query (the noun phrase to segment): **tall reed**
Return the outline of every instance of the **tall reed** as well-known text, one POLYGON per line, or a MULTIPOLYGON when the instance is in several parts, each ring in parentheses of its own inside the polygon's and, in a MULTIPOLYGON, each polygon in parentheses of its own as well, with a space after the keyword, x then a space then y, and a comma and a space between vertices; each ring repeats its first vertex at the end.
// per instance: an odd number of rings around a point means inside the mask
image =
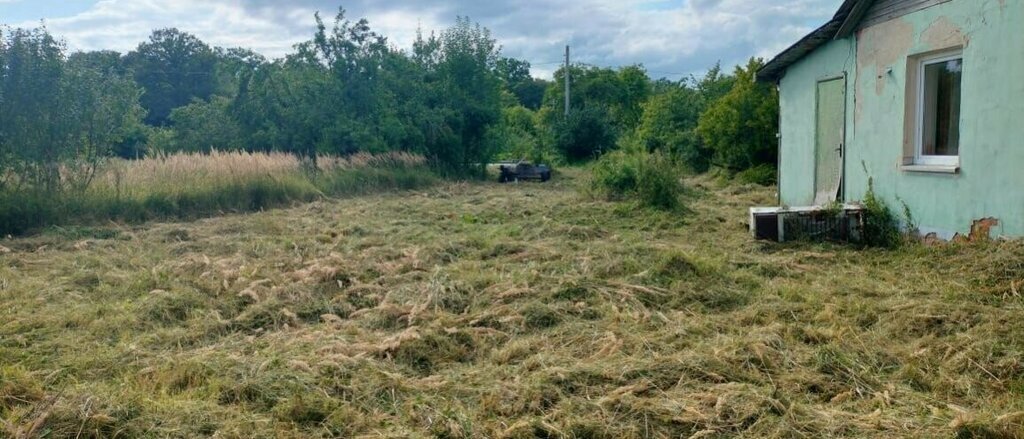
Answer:
MULTIPOLYGON (((99 167, 93 179, 87 186, 54 192, 30 188, 0 192, 0 234, 19 234, 50 225, 84 224, 108 221, 135 222, 163 218, 192 218, 228 212, 251 211, 309 201, 324 197, 400 189, 410 189, 431 184, 436 180, 423 157, 407 153, 359 154, 347 157, 320 156, 315 169, 293 154, 277 153, 215 152, 210 154, 186 153, 157 156, 136 161, 112 160, 99 167)), ((82 173, 77 169, 70 168, 63 171, 70 175, 82 173)))

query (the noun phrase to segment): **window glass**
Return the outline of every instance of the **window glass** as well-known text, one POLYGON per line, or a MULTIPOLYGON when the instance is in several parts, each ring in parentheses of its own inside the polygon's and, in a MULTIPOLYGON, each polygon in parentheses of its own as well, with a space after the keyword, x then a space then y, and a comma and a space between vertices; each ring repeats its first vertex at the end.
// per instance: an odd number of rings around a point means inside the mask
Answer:
POLYGON ((921 150, 921 156, 959 156, 961 91, 962 58, 958 58, 924 64, 923 75, 924 94, 923 99, 923 124, 921 150))

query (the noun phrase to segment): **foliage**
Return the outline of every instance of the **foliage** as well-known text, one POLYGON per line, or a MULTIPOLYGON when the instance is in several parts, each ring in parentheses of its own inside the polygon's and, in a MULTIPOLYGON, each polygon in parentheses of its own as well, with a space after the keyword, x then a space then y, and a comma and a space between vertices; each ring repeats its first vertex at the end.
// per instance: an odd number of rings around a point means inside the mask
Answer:
POLYGON ((680 207, 680 197, 683 191, 680 171, 662 154, 657 153, 648 155, 640 163, 640 169, 637 185, 637 195, 640 202, 644 205, 664 210, 674 210, 680 207))
POLYGON ((618 137, 618 132, 611 120, 611 116, 605 108, 600 106, 592 106, 573 110, 567 117, 563 116, 557 119, 553 128, 554 148, 562 153, 567 160, 577 162, 596 158, 607 152, 614 150, 618 137))
POLYGON ((540 109, 543 102, 544 95, 551 82, 542 79, 532 78, 531 73, 531 67, 530 62, 504 57, 498 60, 496 67, 496 74, 503 81, 505 88, 515 96, 518 104, 528 109, 535 111, 540 109))
POLYGON ((161 29, 153 32, 148 41, 140 44, 136 49, 125 56, 123 61, 126 67, 134 72, 135 81, 146 91, 141 100, 141 104, 148 112, 145 121, 149 125, 163 126, 169 123, 172 110, 191 103, 195 99, 205 100, 210 98, 216 90, 216 65, 217 59, 213 49, 193 35, 174 29, 161 29))
MULTIPOLYGON (((631 66, 618 69, 603 68, 588 66, 572 65, 569 70, 571 81, 571 107, 573 111, 583 110, 602 111, 607 113, 607 119, 620 134, 634 130, 639 123, 643 110, 643 105, 650 96, 652 87, 644 69, 640 66, 631 66)), ((552 127, 564 114, 564 80, 566 71, 564 67, 555 73, 555 80, 548 88, 545 94, 543 107, 547 110, 545 122, 552 127)))
POLYGON ((172 123, 173 145, 170 150, 164 149, 159 151, 166 153, 177 152, 198 152, 209 153, 215 151, 236 151, 244 148, 243 133, 239 125, 229 112, 231 100, 227 98, 214 96, 209 102, 197 101, 189 105, 177 108, 172 111, 170 119, 172 123))
POLYGON ((885 202, 875 194, 873 179, 869 178, 868 190, 863 201, 865 212, 864 237, 863 242, 870 247, 892 248, 898 247, 903 241, 903 235, 900 229, 899 219, 885 202))
POLYGON ((343 158, 326 156, 320 158, 321 172, 311 175, 297 156, 282 154, 215 153, 209 154, 174 154, 133 161, 114 160, 105 163, 96 172, 96 181, 84 191, 71 193, 48 193, 38 190, 0 191, 0 234, 20 234, 53 225, 104 223, 109 221, 136 222, 167 218, 194 218, 230 212, 254 211, 314 200, 329 196, 351 195, 389 190, 406 190, 430 186, 436 179, 427 168, 422 157, 396 153, 374 156, 364 154, 343 158))
POLYGON ((423 65, 428 71, 428 82, 434 89, 435 110, 444 114, 454 142, 442 140, 428 145, 428 154, 440 164, 446 167, 445 171, 460 174, 474 172, 484 175, 487 164, 496 152, 486 138, 489 131, 501 118, 501 82, 494 73, 499 57, 499 49, 489 30, 473 24, 466 18, 459 17, 455 24, 439 36, 417 42, 417 57, 428 60, 436 60, 436 64, 429 61, 423 65))
POLYGON ((774 165, 766 164, 761 164, 735 174, 735 177, 739 182, 747 184, 754 184, 764 186, 772 186, 777 184, 778 180, 778 170, 774 165))
MULTIPOLYGON (((17 32, 35 37, 41 50, 24 51, 33 61, 18 65, 35 73, 7 75, 7 129, 0 129, 0 152, 11 158, 0 161, 3 181, 64 186, 66 177, 55 171, 65 162, 97 162, 112 156, 135 159, 156 153, 234 151, 287 152, 305 158, 315 169, 318 156, 403 151, 425 155, 437 171, 452 176, 483 175, 485 165, 497 158, 528 158, 542 162, 591 160, 622 145, 640 145, 696 172, 706 172, 713 162, 737 172, 770 159, 766 149, 735 137, 762 138, 760 118, 739 129, 728 124, 775 103, 761 102, 749 90, 762 90, 747 82, 754 67, 739 70, 743 78, 723 74, 717 65, 704 76, 675 81, 650 79, 642 65, 611 69, 577 64, 557 71, 553 82, 533 78, 529 62, 503 56, 489 31, 460 16, 451 27, 437 34, 419 32, 411 50, 401 51, 363 20, 350 20, 341 8, 331 23, 317 15, 315 33, 285 58, 271 61, 247 48, 215 48, 178 29, 160 29, 125 57, 110 51, 77 53, 65 58, 63 45, 43 30, 17 32), (77 130, 74 123, 57 123, 52 114, 74 118, 93 128, 86 138, 59 130, 77 130), (572 107, 568 118, 563 111, 565 74, 572 74, 572 107), (28 96, 46 96, 14 108, 28 96), (82 108, 100 108, 98 112, 81 112, 82 108), (14 121, 28 121, 16 127, 14 121)), ((80 187, 89 183, 89 175, 69 177, 80 187)))
POLYGON ((111 154, 114 147, 121 142, 138 126, 143 113, 137 102, 141 93, 132 81, 119 75, 116 69, 97 64, 94 58, 79 56, 67 59, 65 46, 43 29, 15 29, 0 35, 0 182, 0 186, 11 185, 16 189, 30 188, 52 192, 69 185, 78 188, 88 185, 100 161, 111 154), (79 164, 73 168, 82 172, 62 172, 62 164, 71 162, 79 164))
POLYGON ((297 52, 286 59, 269 64, 249 63, 255 67, 243 69, 238 96, 230 109, 252 149, 287 151, 313 158, 320 154, 350 154, 358 152, 410 151, 426 155, 437 168, 447 174, 464 175, 481 173, 502 142, 492 140, 502 117, 502 82, 496 73, 499 56, 498 47, 488 31, 464 18, 439 35, 419 36, 408 54, 392 48, 384 37, 372 31, 367 20, 350 21, 341 9, 330 27, 317 16, 317 31, 313 39, 299 45, 297 52))
POLYGON ((764 63, 761 59, 752 58, 745 67, 737 67, 735 75, 736 81, 732 89, 701 116, 697 130, 705 143, 713 152, 713 163, 734 172, 744 170, 762 164, 775 164, 777 160, 778 99, 777 92, 772 85, 755 82, 755 75, 764 63))
POLYGON ((678 160, 694 171, 705 172, 710 166, 710 152, 695 131, 702 109, 698 91, 684 85, 674 86, 666 92, 655 96, 645 104, 643 117, 637 132, 640 141, 648 151, 662 151, 678 160))
POLYGON ((522 106, 512 106, 504 109, 502 113, 502 120, 498 127, 491 132, 492 136, 491 140, 499 144, 495 148, 498 152, 497 158, 503 160, 517 160, 526 159, 538 163, 552 164, 553 154, 543 144, 536 121, 537 117, 535 113, 522 106))
POLYGON ((680 205, 680 197, 683 191, 680 172, 662 153, 616 151, 601 158, 594 167, 593 175, 594 185, 601 194, 612 200, 622 200, 634 197, 641 205, 666 210, 676 210, 680 205))
POLYGON ((621 200, 632 194, 638 186, 639 179, 641 154, 631 154, 625 151, 616 151, 602 157, 594 166, 593 173, 594 186, 600 192, 610 199, 621 200))
POLYGON ((656 93, 644 105, 642 118, 637 130, 638 140, 650 151, 663 151, 693 171, 700 173, 706 172, 711 166, 712 150, 706 146, 697 129, 701 115, 706 112, 709 106, 719 100, 733 87, 735 80, 731 75, 721 75, 721 68, 717 65, 701 78, 691 77, 678 82, 660 81, 655 83, 656 93))

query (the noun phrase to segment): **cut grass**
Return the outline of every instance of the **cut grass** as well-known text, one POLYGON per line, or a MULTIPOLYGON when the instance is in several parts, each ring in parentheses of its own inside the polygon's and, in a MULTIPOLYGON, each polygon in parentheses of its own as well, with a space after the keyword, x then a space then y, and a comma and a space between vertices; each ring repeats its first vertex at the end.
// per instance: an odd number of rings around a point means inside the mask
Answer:
POLYGON ((0 258, 0 436, 93 437, 562 437, 566 438, 789 437, 1021 437, 1024 414, 1024 322, 1019 292, 1024 275, 1024 244, 1011 242, 862 251, 837 245, 753 243, 742 223, 747 206, 771 203, 771 190, 752 186, 717 187, 706 180, 690 180, 689 214, 630 209, 577 195, 571 170, 567 179, 548 185, 452 184, 405 194, 382 194, 313 203, 285 210, 147 226, 52 229, 35 237, 2 241, 11 251, 0 258))

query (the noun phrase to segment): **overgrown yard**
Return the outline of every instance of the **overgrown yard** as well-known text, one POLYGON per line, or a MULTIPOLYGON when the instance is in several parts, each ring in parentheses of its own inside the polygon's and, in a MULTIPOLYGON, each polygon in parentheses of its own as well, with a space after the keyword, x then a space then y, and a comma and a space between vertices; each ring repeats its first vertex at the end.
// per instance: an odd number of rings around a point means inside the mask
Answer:
POLYGON ((320 202, 291 209, 181 223, 94 229, 54 229, 40 236, 0 242, 8 251, 0 257, 0 437, 563 437, 568 438, 809 437, 1021 437, 1024 424, 1024 244, 998 243, 905 248, 889 251, 806 244, 778 245, 751 241, 743 223, 747 206, 773 204, 771 191, 752 187, 720 187, 709 180, 691 180, 687 213, 659 213, 580 197, 573 175, 549 185, 458 184, 405 193, 320 202))

